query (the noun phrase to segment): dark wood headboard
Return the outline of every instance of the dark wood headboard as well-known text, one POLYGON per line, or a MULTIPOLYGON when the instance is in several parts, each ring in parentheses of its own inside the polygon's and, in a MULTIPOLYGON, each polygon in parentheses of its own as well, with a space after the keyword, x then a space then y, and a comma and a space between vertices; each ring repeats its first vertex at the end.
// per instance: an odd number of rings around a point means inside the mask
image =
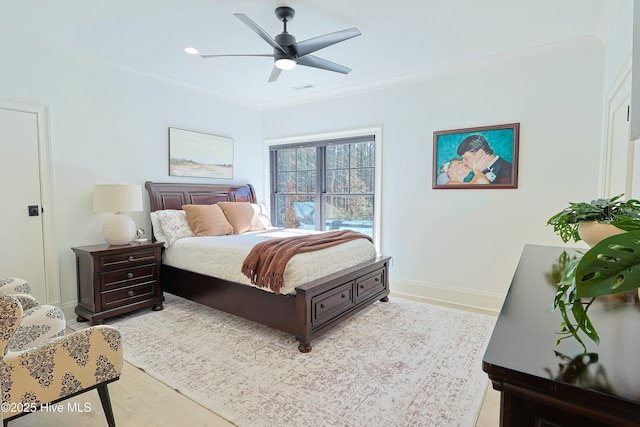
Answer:
POLYGON ((161 183, 146 181, 145 186, 149 194, 150 206, 150 211, 169 209, 181 209, 184 204, 213 204, 221 201, 244 202, 257 203, 256 195, 252 184, 242 185, 238 185, 183 183, 161 183))

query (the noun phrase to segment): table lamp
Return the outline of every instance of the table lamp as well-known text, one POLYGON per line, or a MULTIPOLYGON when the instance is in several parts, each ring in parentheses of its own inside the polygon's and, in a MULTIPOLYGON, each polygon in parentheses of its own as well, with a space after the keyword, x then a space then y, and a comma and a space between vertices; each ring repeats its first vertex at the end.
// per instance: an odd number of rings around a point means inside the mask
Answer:
POLYGON ((102 184, 94 186, 93 208, 95 212, 114 212, 114 214, 106 218, 103 225, 103 235, 106 242, 112 245, 125 245, 130 243, 136 238, 136 225, 133 219, 123 213, 124 212, 143 211, 142 194, 142 187, 138 185, 102 184))

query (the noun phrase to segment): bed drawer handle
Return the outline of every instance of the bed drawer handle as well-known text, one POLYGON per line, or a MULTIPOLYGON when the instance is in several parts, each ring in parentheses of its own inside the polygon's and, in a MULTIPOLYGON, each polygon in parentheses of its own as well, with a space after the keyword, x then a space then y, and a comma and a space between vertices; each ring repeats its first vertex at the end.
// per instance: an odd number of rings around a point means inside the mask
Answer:
POLYGON ((320 304, 320 308, 324 309, 325 307, 325 305, 324 304, 320 304))
POLYGON ((127 274, 127 278, 131 279, 132 278, 134 277, 134 274, 130 272, 127 274))
POLYGON ((346 296, 343 292, 341 295, 342 298, 345 298, 346 296))
POLYGON ((128 290, 128 296, 131 297, 135 295, 134 291, 130 290, 129 292, 128 290))
POLYGON ((134 256, 129 256, 128 259, 129 262, 134 261, 134 256))

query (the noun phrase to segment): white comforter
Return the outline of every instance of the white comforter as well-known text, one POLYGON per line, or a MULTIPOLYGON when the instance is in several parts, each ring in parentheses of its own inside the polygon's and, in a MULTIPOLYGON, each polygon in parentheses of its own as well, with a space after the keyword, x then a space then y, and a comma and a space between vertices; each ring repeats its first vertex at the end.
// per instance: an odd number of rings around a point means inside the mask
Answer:
MULTIPOLYGON (((163 262, 168 265, 186 270, 252 286, 251 281, 241 273, 242 263, 254 245, 264 240, 273 238, 297 236, 311 232, 304 230, 279 228, 236 235, 222 236, 191 237, 179 239, 169 248, 164 251, 163 262)), ((295 255, 286 266, 284 277, 284 285, 280 292, 284 294, 295 294, 295 287, 305 283, 375 258, 376 254, 374 246, 366 239, 358 239, 329 248, 295 255)), ((267 291, 271 289, 262 288, 267 291)))

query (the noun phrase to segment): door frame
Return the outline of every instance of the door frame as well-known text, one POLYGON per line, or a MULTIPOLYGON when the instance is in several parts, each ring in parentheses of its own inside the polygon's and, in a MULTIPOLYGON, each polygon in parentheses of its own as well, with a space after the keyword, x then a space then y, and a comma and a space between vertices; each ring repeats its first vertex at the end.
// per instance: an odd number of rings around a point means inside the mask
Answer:
POLYGON ((44 303, 60 305, 59 268, 55 240, 53 183, 50 132, 50 119, 48 106, 35 102, 4 98, 0 97, 0 108, 10 110, 35 114, 37 119, 37 130, 40 182, 40 204, 42 213, 40 219, 42 224, 45 284, 45 294, 47 299, 44 303))
MULTIPOLYGON (((604 115, 604 119, 603 140, 601 152, 601 167, 599 195, 604 198, 608 198, 616 195, 611 195, 611 179, 612 169, 622 165, 612 165, 613 144, 616 142, 613 139, 613 123, 614 119, 613 115, 619 108, 622 104, 629 104, 631 95, 631 63, 629 60, 622 68, 621 72, 611 86, 606 96, 606 103, 604 115)), ((630 133, 627 139, 628 144, 628 154, 627 163, 625 166, 626 172, 625 199, 630 198, 632 193, 634 147, 630 142, 630 133)))

